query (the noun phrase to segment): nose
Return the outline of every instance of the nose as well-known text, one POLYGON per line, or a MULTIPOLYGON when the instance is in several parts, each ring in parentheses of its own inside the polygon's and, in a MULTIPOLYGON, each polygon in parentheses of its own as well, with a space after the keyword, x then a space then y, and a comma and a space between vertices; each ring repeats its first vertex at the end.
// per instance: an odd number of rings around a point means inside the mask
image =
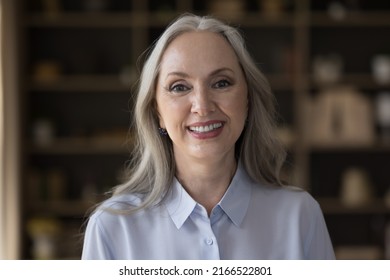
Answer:
POLYGON ((206 116, 215 111, 216 106, 214 101, 212 98, 211 93, 207 88, 202 86, 194 90, 193 94, 191 112, 194 113, 198 114, 200 116, 206 116))

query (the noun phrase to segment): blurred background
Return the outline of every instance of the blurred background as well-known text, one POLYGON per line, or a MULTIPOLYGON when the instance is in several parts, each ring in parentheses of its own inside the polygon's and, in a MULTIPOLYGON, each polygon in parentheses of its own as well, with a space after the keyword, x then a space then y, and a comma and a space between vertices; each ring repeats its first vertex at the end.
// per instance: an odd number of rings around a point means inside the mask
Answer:
POLYGON ((173 19, 184 12, 216 16, 239 28, 247 41, 247 47, 270 82, 278 102, 279 120, 278 132, 289 153, 282 176, 292 184, 305 188, 318 200, 324 213, 338 259, 390 259, 390 1, 384 0, 88 0, 0 0, 1 17, 0 104, 0 259, 79 259, 81 254, 83 225, 91 207, 104 198, 104 193, 122 180, 131 140, 128 130, 136 81, 143 61, 138 58, 173 19))

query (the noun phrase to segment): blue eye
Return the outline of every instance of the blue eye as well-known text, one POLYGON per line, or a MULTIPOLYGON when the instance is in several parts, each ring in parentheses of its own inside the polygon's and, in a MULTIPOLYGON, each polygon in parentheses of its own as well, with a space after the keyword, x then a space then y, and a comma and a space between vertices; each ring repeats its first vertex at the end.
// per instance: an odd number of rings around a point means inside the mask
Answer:
POLYGON ((220 88, 225 88, 231 85, 231 84, 228 80, 224 79, 222 80, 221 80, 217 82, 213 85, 213 88, 219 89, 220 88))

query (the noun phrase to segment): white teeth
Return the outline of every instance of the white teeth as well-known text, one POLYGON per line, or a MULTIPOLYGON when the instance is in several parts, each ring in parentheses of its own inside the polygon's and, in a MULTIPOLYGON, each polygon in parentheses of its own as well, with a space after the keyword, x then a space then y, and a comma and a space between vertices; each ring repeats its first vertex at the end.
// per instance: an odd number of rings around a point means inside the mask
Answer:
POLYGON ((205 126, 192 126, 188 128, 192 131, 193 131, 201 133, 208 132, 221 127, 222 125, 222 123, 216 123, 205 126))

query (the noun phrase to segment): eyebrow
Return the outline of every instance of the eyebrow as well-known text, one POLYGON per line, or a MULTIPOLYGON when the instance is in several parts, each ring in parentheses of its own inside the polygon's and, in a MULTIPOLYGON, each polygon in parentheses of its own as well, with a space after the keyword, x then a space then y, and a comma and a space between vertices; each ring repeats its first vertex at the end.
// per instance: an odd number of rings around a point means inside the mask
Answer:
MULTIPOLYGON (((209 76, 213 76, 222 72, 224 72, 226 71, 234 73, 234 72, 231 68, 225 67, 221 68, 219 68, 213 71, 209 74, 209 76)), ((183 78, 187 78, 190 76, 187 73, 179 71, 176 71, 168 73, 167 77, 172 76, 178 76, 183 78)))

